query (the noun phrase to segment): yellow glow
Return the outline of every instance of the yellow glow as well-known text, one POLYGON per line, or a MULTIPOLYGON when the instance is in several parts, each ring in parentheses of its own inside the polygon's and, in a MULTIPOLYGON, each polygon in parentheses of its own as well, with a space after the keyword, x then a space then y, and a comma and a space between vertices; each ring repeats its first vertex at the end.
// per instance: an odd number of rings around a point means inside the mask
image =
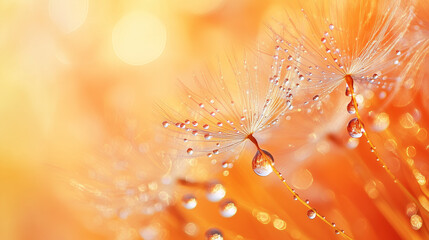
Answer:
POLYGON ((264 212, 258 212, 256 215, 257 220, 263 224, 268 224, 271 220, 271 219, 268 213, 264 212))
POLYGON ((410 222, 411 224, 413 229, 415 230, 419 230, 422 227, 423 223, 422 218, 418 215, 413 215, 412 217, 411 215, 410 222))
POLYGON ((68 33, 75 31, 78 28, 84 23, 88 14, 88 0, 49 0, 49 15, 52 20, 63 32, 68 33))
POLYGON ((165 47, 167 35, 165 25, 155 16, 151 14, 143 12, 132 12, 123 17, 114 27, 112 35, 112 40, 114 51, 119 58, 126 63, 132 65, 143 65, 153 61, 161 55, 165 47))
POLYGON ((285 230, 287 225, 286 226, 286 222, 284 220, 276 218, 276 219, 273 220, 273 225, 276 229, 281 230, 285 230))
POLYGON ((224 1, 222 0, 180 0, 182 1, 178 1, 179 6, 184 9, 184 10, 194 14, 198 14, 200 15, 207 14, 217 9, 221 6, 224 1))

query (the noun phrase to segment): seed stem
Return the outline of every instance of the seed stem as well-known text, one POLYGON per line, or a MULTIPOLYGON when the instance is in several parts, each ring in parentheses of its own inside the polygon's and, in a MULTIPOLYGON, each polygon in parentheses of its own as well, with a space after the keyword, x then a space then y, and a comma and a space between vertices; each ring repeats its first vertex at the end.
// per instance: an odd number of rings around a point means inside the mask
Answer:
POLYGON ((393 182, 397 184, 402 192, 419 207, 419 208, 424 210, 425 215, 428 215, 428 212, 426 210, 414 196, 408 190, 402 183, 390 170, 383 159, 380 156, 375 146, 371 140, 364 126, 362 118, 359 113, 358 109, 358 105, 356 99, 356 97, 353 85, 354 80, 353 79, 350 75, 346 75, 345 80, 349 88, 351 94, 351 98, 356 112, 355 111, 356 116, 360 123, 363 133, 364 136, 377 159, 380 164, 385 171, 390 177, 393 181, 393 182))
MULTIPOLYGON (((351 237, 342 230, 329 221, 324 217, 309 204, 299 196, 291 186, 287 183, 285 178, 283 177, 281 172, 274 166, 274 162, 269 158, 268 157, 270 165, 276 175, 286 187, 296 200, 300 201, 299 202, 310 210, 313 210, 316 214, 317 217, 332 228, 337 232, 343 237, 348 240, 352 240, 352 237, 351 237)), ((254 138, 252 134, 250 134, 246 137, 257 147, 258 151, 262 151, 262 149, 260 148, 256 138, 254 138)))

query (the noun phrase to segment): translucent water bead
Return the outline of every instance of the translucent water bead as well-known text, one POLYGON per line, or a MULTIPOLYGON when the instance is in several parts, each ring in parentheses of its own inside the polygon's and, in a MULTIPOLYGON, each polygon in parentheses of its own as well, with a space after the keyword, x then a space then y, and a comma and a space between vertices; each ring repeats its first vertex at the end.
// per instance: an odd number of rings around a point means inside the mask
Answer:
POLYGON ((215 228, 211 228, 207 230, 205 234, 205 239, 208 240, 223 240, 223 236, 220 230, 215 228))
POLYGON ((212 181, 208 183, 206 187, 206 196, 209 201, 213 202, 217 202, 224 198, 226 191, 223 185, 217 181, 212 181))
POLYGON ((224 200, 220 203, 219 208, 220 206, 220 213, 223 217, 228 218, 233 216, 236 214, 237 210, 236 204, 233 201, 229 200, 224 200))
POLYGON ((358 138, 362 137, 364 131, 360 122, 357 118, 354 118, 348 123, 347 130, 349 134, 352 138, 358 138))
POLYGON ((187 209, 194 209, 197 205, 197 201, 196 197, 192 194, 187 194, 182 197, 182 205, 187 209))
POLYGON ((262 176, 268 176, 273 170, 271 166, 271 162, 275 163, 274 162, 273 156, 267 151, 260 149, 262 150, 258 150, 254 157, 252 161, 252 166, 253 170, 257 175, 262 176))

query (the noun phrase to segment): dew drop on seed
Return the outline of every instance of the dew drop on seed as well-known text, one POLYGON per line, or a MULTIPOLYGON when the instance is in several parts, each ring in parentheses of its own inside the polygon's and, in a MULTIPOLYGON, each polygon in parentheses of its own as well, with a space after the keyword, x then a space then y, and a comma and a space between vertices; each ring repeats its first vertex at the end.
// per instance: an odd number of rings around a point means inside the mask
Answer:
POLYGON ((220 203, 219 208, 220 206, 220 213, 223 217, 228 218, 229 218, 235 215, 237 211, 237 209, 236 205, 233 201, 229 200, 224 200, 220 203))
POLYGON ((351 100, 347 106, 347 109, 348 113, 353 114, 357 113, 356 112, 356 110, 354 106, 353 100, 351 100))
POLYGON ((194 152, 192 148, 188 148, 187 151, 188 155, 192 155, 194 152))
POLYGON ((326 43, 326 38, 321 38, 321 42, 324 43, 326 43))
POLYGON ((334 29, 334 25, 332 24, 330 24, 329 27, 330 30, 333 30, 334 29))
POLYGON ((349 134, 352 138, 358 138, 362 137, 363 133, 363 131, 362 126, 360 122, 357 118, 354 118, 348 123, 347 130, 349 134))
POLYGON ((262 150, 258 150, 254 157, 252 161, 252 166, 253 170, 257 175, 262 176, 268 176, 273 170, 271 166, 270 162, 274 162, 273 156, 267 151, 260 149, 262 150))
POLYGON ((206 187, 206 196, 209 201, 213 202, 217 202, 224 198, 226 191, 223 185, 220 183, 216 181, 211 181, 213 182, 209 182, 206 187))
POLYGON ((315 211, 311 209, 309 211, 308 209, 307 215, 309 219, 315 219, 315 218, 317 215, 315 211))
POLYGON ((351 92, 348 86, 346 88, 345 94, 347 97, 351 97, 351 92))
POLYGON ((378 77, 378 75, 377 74, 373 74, 373 79, 377 79, 378 77))
POLYGON ((401 51, 397 50, 396 52, 396 56, 397 54, 398 56, 401 55, 401 51))
POLYGON ((187 194, 182 197, 182 205, 187 209, 193 209, 195 208, 197 204, 197 200, 196 197, 192 194, 187 194))
POLYGON ((223 240, 223 236, 220 230, 215 228, 212 228, 208 229, 205 233, 205 239, 208 240, 223 240))
POLYGON ((314 101, 320 100, 318 99, 320 98, 319 95, 315 95, 313 98, 314 101))
POLYGON ((165 128, 169 126, 169 122, 168 121, 164 121, 162 124, 164 128, 165 126, 165 128))

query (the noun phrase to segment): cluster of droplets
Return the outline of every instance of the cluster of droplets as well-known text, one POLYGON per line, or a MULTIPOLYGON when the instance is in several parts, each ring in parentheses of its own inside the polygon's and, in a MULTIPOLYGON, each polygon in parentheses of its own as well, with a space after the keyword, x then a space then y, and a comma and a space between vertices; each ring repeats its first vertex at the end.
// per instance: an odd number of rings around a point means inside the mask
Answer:
MULTIPOLYGON (((223 185, 217 180, 213 180, 204 184, 205 186, 206 198, 211 202, 219 202, 219 211, 222 216, 226 218, 230 218, 236 214, 238 209, 234 201, 229 199, 224 199, 225 195, 226 195, 226 191, 223 185)), ((183 195, 182 200, 182 204, 184 208, 189 209, 194 209, 197 205, 197 199, 194 194, 188 194, 183 195)))

